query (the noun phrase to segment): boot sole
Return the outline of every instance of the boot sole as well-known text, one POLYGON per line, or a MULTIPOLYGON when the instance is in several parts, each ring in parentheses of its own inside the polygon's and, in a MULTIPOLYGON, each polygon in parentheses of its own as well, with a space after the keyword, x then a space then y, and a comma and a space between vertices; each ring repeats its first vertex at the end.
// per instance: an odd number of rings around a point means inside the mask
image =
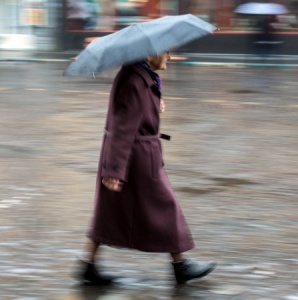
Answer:
POLYGON ((108 286, 113 284, 112 280, 111 282, 108 282, 102 283, 91 281, 85 280, 81 283, 85 286, 99 286, 97 287, 104 286, 108 286))
POLYGON ((206 270, 206 271, 202 273, 198 276, 183 280, 177 280, 177 284, 183 284, 189 281, 199 279, 206 276, 213 271, 216 267, 216 265, 212 267, 206 270))

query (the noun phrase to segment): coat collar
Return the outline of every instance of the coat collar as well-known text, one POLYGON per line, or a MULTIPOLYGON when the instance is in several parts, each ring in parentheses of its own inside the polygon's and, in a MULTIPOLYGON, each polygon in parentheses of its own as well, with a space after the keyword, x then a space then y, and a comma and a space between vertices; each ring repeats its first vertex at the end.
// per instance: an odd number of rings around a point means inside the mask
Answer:
POLYGON ((160 98, 161 98, 161 92, 158 87, 154 82, 152 78, 146 70, 142 66, 137 63, 135 64, 124 67, 126 70, 126 67, 129 71, 130 72, 134 72, 141 76, 143 79, 145 83, 152 91, 155 94, 160 98))
POLYGON ((146 70, 140 65, 138 64, 133 64, 135 65, 131 65, 130 68, 141 76, 144 80, 148 87, 156 86, 153 80, 146 70))

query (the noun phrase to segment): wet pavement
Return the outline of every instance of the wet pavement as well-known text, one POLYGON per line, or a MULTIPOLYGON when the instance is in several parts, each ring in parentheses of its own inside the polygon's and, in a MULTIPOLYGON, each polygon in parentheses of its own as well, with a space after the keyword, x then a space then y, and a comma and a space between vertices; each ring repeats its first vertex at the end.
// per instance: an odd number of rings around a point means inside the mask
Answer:
POLYGON ((85 240, 85 235, 92 209, 96 170, 107 106, 108 94, 115 71, 111 70, 95 79, 67 78, 60 77, 66 63, 1 62, 0 67, 0 251, 0 299, 36 300, 41 299, 106 299, 130 299, 275 300, 298 300, 297 200, 298 150, 298 122, 297 69, 199 67, 170 64, 167 71, 162 72, 166 110, 162 117, 162 132, 172 136, 172 140, 163 142, 166 168, 191 229, 197 248, 189 252, 189 257, 205 260, 216 260, 220 265, 212 274, 199 281, 180 286, 175 285, 168 256, 164 254, 151 254, 135 251, 114 249, 106 247, 102 249, 100 265, 102 269, 120 277, 116 285, 106 289, 81 286, 70 276, 75 266, 76 258, 81 253, 85 240))

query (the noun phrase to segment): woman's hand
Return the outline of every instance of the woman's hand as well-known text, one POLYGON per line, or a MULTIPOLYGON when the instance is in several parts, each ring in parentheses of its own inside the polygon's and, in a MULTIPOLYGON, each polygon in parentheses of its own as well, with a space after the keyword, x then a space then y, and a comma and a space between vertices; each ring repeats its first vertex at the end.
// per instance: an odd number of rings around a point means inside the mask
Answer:
POLYGON ((160 113, 163 113, 165 110, 165 104, 163 100, 161 98, 160 103, 160 113))
POLYGON ((120 192, 121 191, 123 186, 123 182, 122 182, 118 179, 114 178, 104 177, 102 180, 103 185, 107 188, 112 191, 120 192))

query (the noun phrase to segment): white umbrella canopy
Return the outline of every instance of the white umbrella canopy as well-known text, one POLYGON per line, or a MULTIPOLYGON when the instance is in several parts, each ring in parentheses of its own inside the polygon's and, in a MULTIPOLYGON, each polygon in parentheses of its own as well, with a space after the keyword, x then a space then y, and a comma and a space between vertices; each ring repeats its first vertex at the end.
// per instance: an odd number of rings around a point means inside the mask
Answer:
POLYGON ((110 68, 139 61, 151 55, 157 55, 174 48, 179 47, 191 41, 199 38, 211 33, 217 29, 217 28, 193 15, 187 14, 188 15, 171 16, 167 16, 151 21, 133 25, 95 40, 85 49, 80 53, 76 60, 71 63, 63 74, 67 76, 92 75, 110 68))
POLYGON ((289 10, 283 5, 275 3, 265 3, 251 2, 249 3, 243 4, 238 6, 234 11, 234 12, 241 14, 264 15, 276 15, 289 13, 289 10))

